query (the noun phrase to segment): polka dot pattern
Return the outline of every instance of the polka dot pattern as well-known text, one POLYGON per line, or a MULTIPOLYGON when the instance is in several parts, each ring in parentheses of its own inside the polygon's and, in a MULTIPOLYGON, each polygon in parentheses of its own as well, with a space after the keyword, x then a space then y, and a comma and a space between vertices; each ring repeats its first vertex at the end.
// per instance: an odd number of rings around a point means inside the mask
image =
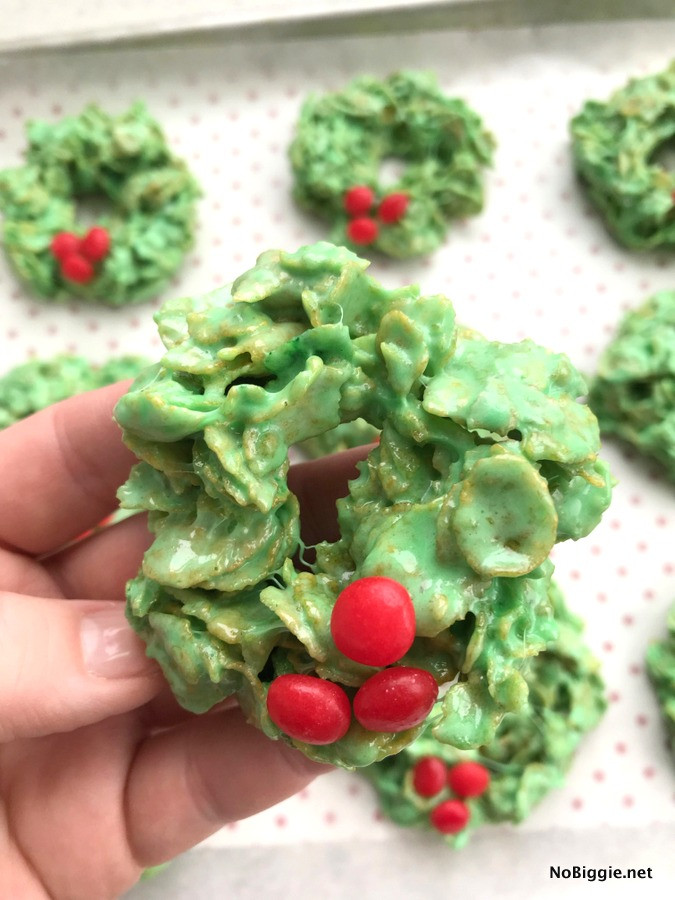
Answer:
MULTIPOLYGON (((675 23, 627 23, 514 30, 505 42, 503 31, 436 34, 140 50, 124 49, 13 61, 4 67, 0 112, 0 166, 20 164, 25 116, 54 119, 77 112, 91 99, 116 112, 142 96, 165 129, 174 150, 185 157, 204 188, 197 244, 165 296, 204 292, 237 276, 267 247, 294 247, 326 236, 325 224, 306 216, 292 205, 286 151, 302 97, 309 91, 336 89, 364 69, 384 77, 395 58, 398 66, 433 69, 449 92, 465 97, 481 114, 498 139, 495 168, 488 181, 486 211, 480 216, 457 224, 444 247, 431 258, 400 264, 390 260, 373 263, 372 273, 390 287, 417 281, 429 292, 444 291, 455 301, 459 319, 502 341, 527 336, 568 354, 582 370, 590 372, 622 313, 656 290, 674 287, 675 256, 629 254, 612 242, 574 179, 569 160, 567 122, 587 97, 604 98, 631 75, 660 70, 670 60, 675 36, 675 23)), ((642 666, 646 644, 662 632, 666 608, 675 594, 675 565, 672 558, 675 494, 655 468, 620 446, 608 444, 604 452, 618 480, 613 507, 589 540, 556 547, 557 576, 572 608, 588 621, 588 639, 602 663, 611 704, 602 725, 584 743, 565 788, 548 796, 523 829, 675 822, 675 797, 657 709, 642 666)), ((157 354, 159 347, 152 319, 157 301, 125 311, 43 306, 24 293, 0 257, 2 369, 36 356, 68 351, 100 359, 119 352, 157 354)), ((233 845, 376 837, 395 828, 378 814, 371 789, 354 775, 336 771, 276 808, 224 829, 213 841, 233 845)))

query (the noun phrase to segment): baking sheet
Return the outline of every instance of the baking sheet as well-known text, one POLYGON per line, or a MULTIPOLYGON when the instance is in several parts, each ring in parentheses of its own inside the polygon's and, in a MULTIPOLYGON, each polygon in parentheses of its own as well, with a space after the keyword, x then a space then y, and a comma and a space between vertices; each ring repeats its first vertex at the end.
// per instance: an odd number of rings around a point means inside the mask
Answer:
MULTIPOLYGON (((427 292, 445 292, 454 300, 460 320, 502 341, 528 336, 569 355, 580 369, 590 372, 623 311, 655 291, 675 287, 675 261, 671 255, 636 255, 614 245, 575 184, 569 160, 566 122, 588 96, 603 98, 632 75, 656 71, 668 64, 675 38, 675 23, 667 21, 413 35, 141 50, 113 50, 7 61, 0 70, 0 166, 20 163, 26 117, 60 118, 94 99, 110 110, 121 110, 141 96, 165 127, 172 147, 186 158, 204 187, 197 246, 165 296, 205 292, 243 272, 266 247, 292 248, 326 237, 325 224, 302 214, 290 203, 286 149, 302 97, 309 91, 336 89, 361 71, 385 75, 392 65, 433 69, 447 91, 464 97, 480 112, 498 140, 495 168, 488 179, 486 212, 455 227, 445 246, 429 259, 406 263, 376 261, 371 273, 391 287, 417 280, 427 292)), ((650 465, 630 458, 624 449, 609 443, 604 451, 619 481, 612 507, 598 529, 583 542, 556 547, 557 576, 573 609, 587 618, 589 642, 602 660, 612 704, 601 726, 584 743, 565 789, 550 795, 521 829, 532 834, 551 829, 649 828, 658 822, 675 832, 675 778, 642 662, 648 640, 663 634, 666 609, 675 596, 675 492, 650 465)), ((0 265, 2 371, 32 356, 68 351, 99 359, 122 352, 160 352, 151 316, 160 301, 119 311, 99 310, 76 304, 58 308, 34 302, 15 280, 2 259, 0 265)), ((280 806, 220 832, 210 844, 231 847, 394 839, 395 827, 379 819, 372 790, 356 776, 340 772, 326 777, 280 806)), ((492 840, 499 842, 508 830, 496 829, 492 840)))
MULTIPOLYGON (((4 0, 0 52, 9 53, 49 48, 86 47, 117 43, 140 45, 166 44, 195 39, 200 42, 292 38, 311 38, 341 34, 404 33, 445 28, 507 28, 563 22, 633 19, 636 14, 635 0, 524 0, 184 0, 180 3, 167 4, 166 0, 103 0, 87 5, 78 0, 62 0, 57 4, 44 0, 4 0)), ((664 18, 675 15, 672 0, 640 0, 639 14, 642 19, 664 18)))
POLYGON ((173 4, 164 0, 100 0, 88 6, 80 0, 62 0, 57 4, 44 0, 4 0, 2 33, 0 37, 0 50, 7 49, 54 46, 117 40, 121 41, 143 37, 163 37, 184 32, 206 32, 215 28, 226 30, 272 23, 289 22, 333 17, 337 14, 362 14, 387 10, 414 10, 424 7, 428 9, 485 2, 482 0, 185 0, 173 4))

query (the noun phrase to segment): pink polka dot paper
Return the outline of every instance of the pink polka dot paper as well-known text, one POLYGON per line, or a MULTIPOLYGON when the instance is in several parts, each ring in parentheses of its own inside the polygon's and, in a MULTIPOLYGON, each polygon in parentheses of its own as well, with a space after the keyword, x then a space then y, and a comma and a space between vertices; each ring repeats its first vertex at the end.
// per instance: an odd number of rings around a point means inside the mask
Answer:
MULTIPOLYGON (((444 291, 455 302, 459 319, 497 339, 514 341, 527 336, 569 355, 582 370, 590 372, 622 313, 659 289, 675 288, 675 257, 631 254, 613 243, 577 185, 571 169, 566 124, 587 97, 604 98, 631 75, 657 71, 669 62, 675 40, 675 22, 531 29, 286 42, 191 46, 180 49, 115 50, 12 61, 4 65, 0 87, 0 167, 20 164, 26 117, 59 118, 94 100, 114 112, 141 96, 165 128, 172 148, 185 157, 204 188, 196 247, 165 296, 204 292, 241 274, 265 248, 292 248, 326 237, 326 226, 293 208, 286 150, 303 95, 338 87, 361 71, 385 75, 393 66, 433 69, 448 92, 462 96, 481 113, 498 140, 495 167, 488 180, 486 212, 454 227, 445 246, 429 259, 402 264, 378 260, 372 273, 390 287, 418 280, 428 292, 444 291)), ((573 609, 587 619, 589 642, 603 663, 611 708, 598 730, 585 741, 565 788, 550 795, 523 828, 645 826, 653 822, 675 823, 675 773, 665 750, 657 708, 642 665, 647 642, 663 633, 666 609, 675 597, 675 491, 651 465, 611 443, 604 450, 619 481, 613 505, 599 528, 586 541, 556 547, 557 576, 573 609)), ((97 360, 121 352, 159 354, 152 314, 160 301, 116 312, 75 304, 59 307, 37 304, 18 284, 0 259, 2 371, 35 355, 77 351, 97 360)), ((350 839, 389 834, 394 827, 380 819, 371 789, 355 775, 339 771, 275 808, 224 830, 214 841, 231 845, 350 839)))

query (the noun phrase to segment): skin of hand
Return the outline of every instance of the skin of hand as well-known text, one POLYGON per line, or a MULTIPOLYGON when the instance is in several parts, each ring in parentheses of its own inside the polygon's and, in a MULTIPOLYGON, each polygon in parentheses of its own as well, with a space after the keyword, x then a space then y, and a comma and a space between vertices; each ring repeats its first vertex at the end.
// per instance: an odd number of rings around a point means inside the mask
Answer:
MULTIPOLYGON (((200 717, 185 712, 174 701, 156 664, 145 656, 144 646, 125 621, 123 597, 126 580, 135 575, 151 539, 141 515, 75 540, 116 508, 115 493, 135 461, 112 418, 113 405, 128 385, 120 384, 69 399, 1 431, 0 530, 0 897, 100 900, 116 897, 135 883, 144 867, 167 861, 231 821, 247 817, 295 793, 328 767, 313 763, 281 741, 273 742, 246 722, 238 707, 227 703, 200 717)), ((337 539, 334 499, 345 494, 363 448, 293 467, 289 481, 301 504, 304 542, 337 539)))

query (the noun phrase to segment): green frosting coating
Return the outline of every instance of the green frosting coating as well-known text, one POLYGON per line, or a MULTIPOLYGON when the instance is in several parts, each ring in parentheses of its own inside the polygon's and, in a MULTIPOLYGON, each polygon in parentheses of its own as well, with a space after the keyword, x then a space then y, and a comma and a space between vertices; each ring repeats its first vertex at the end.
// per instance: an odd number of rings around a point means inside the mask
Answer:
MULTIPOLYGON (((435 736, 457 747, 476 747, 489 741, 505 712, 519 709, 528 696, 522 670, 556 636, 549 597, 552 566, 547 556, 555 540, 585 536, 597 523, 610 498, 610 477, 597 456, 599 437, 595 416, 575 399, 586 392, 584 382, 567 359, 529 342, 498 344, 455 325, 453 305, 442 295, 422 296, 416 285, 388 291, 364 273, 368 263, 344 248, 321 242, 292 253, 271 250, 231 285, 202 297, 169 301, 156 316, 166 351, 161 361, 141 375, 115 409, 126 442, 141 460, 119 494, 123 506, 147 510, 155 539, 127 592, 129 620, 159 661, 181 704, 198 713, 235 692, 251 720, 273 739, 282 736, 267 714, 266 695, 271 678, 289 672, 310 674, 342 684, 350 695, 376 670, 347 660, 334 646, 328 625, 336 597, 353 579, 386 575, 406 585, 416 607, 416 638, 401 663, 428 669, 441 685, 452 682, 436 719, 435 736), (300 545, 297 500, 287 487, 288 447, 360 417, 381 431, 381 443, 372 449, 338 507, 341 540, 320 544, 311 571, 296 571, 291 558, 300 545), (526 499, 526 512, 513 507, 526 499)), ((366 765, 400 750, 420 733, 422 725, 394 735, 366 731, 354 721, 345 737, 328 747, 291 742, 312 757, 348 767, 366 765)))
POLYGON ((312 458, 319 458, 325 455, 331 454, 374 442, 379 438, 379 431, 360 418, 351 422, 344 423, 325 433, 303 441, 299 446, 306 455, 312 458))
POLYGON ((675 208, 673 197, 675 174, 658 162, 658 152, 675 137, 675 62, 665 71, 648 77, 632 80, 605 102, 587 101, 580 112, 571 122, 572 149, 574 162, 592 200, 601 213, 609 230, 620 243, 632 249, 642 249, 675 245, 675 208))
POLYGON ((294 197, 300 205, 335 223, 330 238, 337 244, 349 244, 346 228, 349 220, 343 206, 344 192, 356 185, 370 186, 378 199, 392 192, 405 192, 411 200, 404 217, 396 224, 381 224, 373 247, 391 257, 404 258, 430 253, 443 242, 451 220, 479 213, 483 207, 483 168, 491 164, 495 139, 484 128, 480 117, 460 99, 443 96, 432 73, 404 71, 392 75, 382 81, 369 76, 358 77, 341 92, 309 97, 303 105, 289 154, 294 175, 294 197), (396 184, 383 186, 380 179, 381 162, 392 157, 405 163, 405 169, 396 184))
POLYGON ((143 103, 138 102, 116 118, 92 104, 79 115, 65 118, 55 124, 40 120, 27 123, 28 146, 25 165, 0 172, 0 210, 4 215, 3 238, 6 252, 17 275, 41 298, 62 301, 76 297, 116 307, 157 295, 177 269, 193 243, 196 201, 201 191, 183 161, 173 156, 158 123, 150 116, 143 103), (108 199, 113 209, 97 223, 108 230, 111 241, 110 252, 97 267, 96 278, 83 285, 64 279, 49 246, 56 233, 78 231, 76 200, 94 195, 108 199))
POLYGON ((400 825, 431 828, 429 814, 435 806, 453 796, 449 789, 431 798, 420 797, 412 786, 412 768, 419 759, 428 756, 440 757, 450 766, 466 760, 477 760, 491 772, 490 786, 480 797, 465 801, 470 809, 469 825, 458 834, 445 836, 445 840, 457 849, 464 846, 475 829, 486 823, 521 822, 550 790, 560 787, 583 735, 596 726, 606 708, 603 683, 599 673, 599 664, 582 641, 582 622, 568 611, 556 584, 550 583, 549 592, 559 635, 545 650, 531 660, 524 674, 529 693, 527 702, 519 711, 507 713, 493 738, 477 750, 461 751, 437 741, 429 730, 399 754, 362 770, 375 786, 384 813, 400 825))
POLYGON ((83 357, 68 355, 62 355, 47 359, 37 359, 15 367, 0 378, 0 428, 4 428, 50 405, 80 393, 134 377, 149 363, 147 359, 134 356, 125 356, 111 359, 99 366, 93 364, 83 357))
POLYGON ((654 687, 661 708, 666 729, 668 745, 675 761, 675 603, 670 609, 667 621, 668 633, 665 639, 661 642, 654 642, 648 649, 646 658, 647 666, 647 671, 654 687))
POLYGON ((620 324, 617 334, 602 355, 589 397, 589 403, 598 417, 601 429, 604 433, 617 435, 632 444, 642 452, 655 458, 664 465, 671 478, 675 479, 675 292, 665 291, 653 296, 637 309, 628 313, 620 324))

